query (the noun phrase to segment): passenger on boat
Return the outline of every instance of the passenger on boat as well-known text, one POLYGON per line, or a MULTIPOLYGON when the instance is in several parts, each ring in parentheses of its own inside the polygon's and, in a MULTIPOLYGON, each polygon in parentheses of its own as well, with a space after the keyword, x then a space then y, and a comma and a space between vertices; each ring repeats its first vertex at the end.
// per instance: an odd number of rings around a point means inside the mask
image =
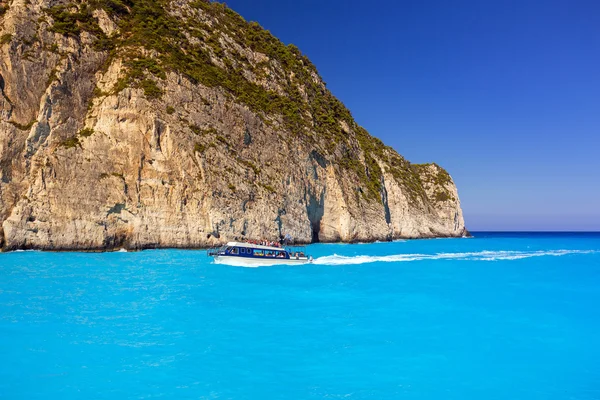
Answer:
POLYGON ((264 240, 265 239, 259 240, 252 240, 248 239, 250 240, 246 240, 246 243, 257 245, 261 245, 265 246, 276 247, 281 248, 282 247, 280 243, 279 242, 264 240))

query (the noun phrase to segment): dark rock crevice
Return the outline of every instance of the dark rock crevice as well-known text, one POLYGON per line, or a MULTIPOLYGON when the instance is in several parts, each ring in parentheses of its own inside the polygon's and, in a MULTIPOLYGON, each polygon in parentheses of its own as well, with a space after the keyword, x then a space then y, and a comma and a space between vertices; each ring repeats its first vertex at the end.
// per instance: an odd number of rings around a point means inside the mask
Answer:
POLYGON ((328 163, 324 156, 315 150, 313 150, 310 154, 310 158, 316 162, 320 167, 324 169, 327 167, 328 163))
POLYGON ((321 221, 323 217, 324 213, 324 205, 325 191, 323 190, 318 199, 313 192, 308 192, 307 210, 307 214, 311 225, 312 237, 312 242, 314 243, 319 242, 319 236, 321 225, 321 221))
POLYGON ((128 240, 127 235, 122 232, 118 232, 113 235, 108 235, 104 238, 102 246, 102 250, 113 250, 119 248, 129 248, 128 244, 127 246, 128 240))
POLYGON ((12 116, 13 106, 11 101, 8 97, 5 92, 5 82, 3 77, 0 73, 0 95, 4 100, 0 100, 0 117, 6 121, 10 120, 11 116, 12 116))
POLYGON ((388 225, 391 223, 391 214, 388 201, 388 195, 387 190, 385 184, 385 180, 382 174, 381 179, 381 194, 382 202, 384 207, 385 215, 385 220, 388 225))
POLYGON ((124 210, 126 209, 126 205, 123 203, 117 203, 107 211, 107 216, 113 214, 119 214, 124 210))
POLYGON ((244 144, 245 146, 249 146, 252 142, 252 137, 250 132, 248 128, 247 127, 244 133, 244 144))
POLYGON ((283 209, 279 208, 277 213, 277 217, 275 218, 275 222, 277 223, 279 235, 279 238, 282 238, 283 236, 282 228, 283 230, 281 216, 286 214, 286 211, 283 209))

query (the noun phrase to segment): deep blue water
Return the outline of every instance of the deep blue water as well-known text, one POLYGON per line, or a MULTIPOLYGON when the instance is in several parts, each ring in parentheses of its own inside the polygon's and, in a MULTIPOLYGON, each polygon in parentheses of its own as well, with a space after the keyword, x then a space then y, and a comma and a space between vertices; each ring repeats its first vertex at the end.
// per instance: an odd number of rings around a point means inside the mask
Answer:
POLYGON ((245 268, 211 264, 202 251, 165 250, 98 254, 21 252, 0 254, 0 399, 119 399, 123 398, 212 399, 309 399, 313 398, 386 399, 600 399, 600 234, 479 234, 473 239, 440 239, 354 245, 313 245, 308 249, 316 258, 315 265, 245 268))

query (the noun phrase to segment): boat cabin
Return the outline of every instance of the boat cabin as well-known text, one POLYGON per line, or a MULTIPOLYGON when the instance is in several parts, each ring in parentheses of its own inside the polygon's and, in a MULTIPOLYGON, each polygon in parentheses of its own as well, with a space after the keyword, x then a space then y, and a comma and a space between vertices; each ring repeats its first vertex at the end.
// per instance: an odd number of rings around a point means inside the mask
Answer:
POLYGON ((282 248, 267 246, 257 245, 246 243, 230 242, 220 248, 218 252, 219 256, 247 257, 252 258, 270 258, 289 259, 290 255, 286 249, 282 248))
POLYGON ((309 258, 302 249, 295 249, 260 245, 248 243, 234 242, 230 242, 225 245, 217 249, 209 251, 208 255, 218 257, 220 256, 258 259, 303 260, 308 260, 309 258))

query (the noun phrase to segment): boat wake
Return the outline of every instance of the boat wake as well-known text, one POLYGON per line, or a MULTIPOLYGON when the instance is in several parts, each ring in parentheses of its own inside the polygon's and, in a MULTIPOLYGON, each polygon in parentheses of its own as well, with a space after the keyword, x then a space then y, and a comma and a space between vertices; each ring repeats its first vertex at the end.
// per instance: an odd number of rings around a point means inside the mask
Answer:
POLYGON ((489 261, 515 260, 534 257, 553 256, 561 256, 575 254, 590 254, 600 252, 595 250, 549 250, 547 251, 486 251, 472 252, 450 253, 424 254, 402 254, 382 256, 369 256, 365 255, 353 256, 343 256, 335 254, 331 256, 318 257, 314 260, 314 264, 323 265, 353 265, 380 262, 403 262, 427 260, 466 260, 489 261))

